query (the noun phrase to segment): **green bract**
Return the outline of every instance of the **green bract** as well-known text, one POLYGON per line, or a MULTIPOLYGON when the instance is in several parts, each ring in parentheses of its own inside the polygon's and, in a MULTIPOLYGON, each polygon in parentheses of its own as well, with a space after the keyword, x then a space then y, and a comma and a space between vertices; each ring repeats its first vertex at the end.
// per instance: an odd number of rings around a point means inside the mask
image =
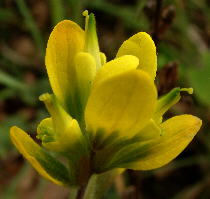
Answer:
POLYGON ((13 143, 23 155, 41 175, 59 185, 79 185, 86 184, 91 175, 103 173, 118 168, 127 168, 139 170, 147 170, 161 167, 176 157, 190 142, 198 131, 201 125, 201 119, 191 115, 180 115, 164 121, 163 114, 180 99, 180 92, 185 91, 192 93, 192 89, 184 89, 176 88, 158 100, 156 87, 154 83, 157 67, 157 61, 155 44, 149 35, 144 32, 139 32, 124 42, 119 49, 116 58, 107 62, 104 54, 100 52, 97 39, 94 15, 84 12, 86 19, 85 32, 75 23, 69 20, 62 21, 55 26, 49 38, 46 51, 46 66, 53 94, 43 94, 40 98, 45 104, 51 116, 40 122, 37 129, 37 138, 41 140, 42 146, 37 145, 24 131, 16 127, 12 127, 10 132, 13 143), (57 154, 66 158, 65 165, 54 158, 57 154), (52 156, 50 152, 56 155, 52 156))

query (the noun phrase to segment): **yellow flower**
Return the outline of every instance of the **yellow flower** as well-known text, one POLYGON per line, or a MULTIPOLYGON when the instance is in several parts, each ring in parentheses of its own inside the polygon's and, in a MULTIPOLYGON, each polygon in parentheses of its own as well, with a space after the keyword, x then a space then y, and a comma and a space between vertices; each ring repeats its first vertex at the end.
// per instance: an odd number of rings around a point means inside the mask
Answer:
POLYGON ((161 167, 173 159, 188 145, 200 128, 202 121, 193 115, 179 115, 162 122, 163 114, 180 99, 180 92, 185 91, 192 93, 192 89, 184 89, 176 88, 158 100, 156 87, 154 83, 157 67, 156 47, 150 36, 144 32, 139 32, 124 42, 119 49, 115 59, 107 62, 104 54, 100 52, 96 32, 94 15, 84 12, 86 19, 85 32, 75 23, 69 20, 62 21, 55 26, 48 41, 45 60, 50 83, 54 94, 43 94, 40 98, 45 104, 51 116, 40 122, 37 131, 37 137, 41 139, 43 148, 37 144, 23 131, 16 127, 12 127, 10 132, 13 143, 23 155, 41 175, 58 184, 71 184, 75 185, 84 183, 93 173, 102 173, 117 168, 129 168, 139 170, 147 170, 161 167), (68 169, 47 152, 52 151, 67 158, 70 164, 68 169))

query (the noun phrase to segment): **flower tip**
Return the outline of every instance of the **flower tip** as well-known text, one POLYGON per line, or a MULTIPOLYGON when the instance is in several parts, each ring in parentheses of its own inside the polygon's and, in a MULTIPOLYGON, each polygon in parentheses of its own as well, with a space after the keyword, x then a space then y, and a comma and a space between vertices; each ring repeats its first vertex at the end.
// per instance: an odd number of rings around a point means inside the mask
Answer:
POLYGON ((180 91, 184 91, 188 93, 189 94, 193 94, 193 88, 184 88, 180 89, 180 91))
POLYGON ((197 124, 199 127, 199 129, 202 125, 202 121, 199 117, 198 120, 197 124))
POLYGON ((10 135, 12 138, 18 128, 17 126, 12 126, 10 129, 10 135))
POLYGON ((39 100, 45 102, 51 102, 51 95, 49 93, 45 93, 39 96, 39 100))
POLYGON ((10 132, 15 130, 17 127, 18 126, 13 126, 10 128, 10 132))
POLYGON ((94 29, 96 25, 95 22, 96 24, 95 19, 95 15, 92 13, 90 13, 89 16, 89 23, 91 24, 88 24, 93 26, 92 29, 94 26, 94 29))
POLYGON ((88 10, 86 10, 82 12, 82 15, 85 17, 87 17, 89 13, 88 14, 88 10))
POLYGON ((199 131, 202 125, 202 120, 199 118, 195 116, 191 115, 191 123, 192 127, 196 130, 194 130, 195 132, 195 134, 199 131))

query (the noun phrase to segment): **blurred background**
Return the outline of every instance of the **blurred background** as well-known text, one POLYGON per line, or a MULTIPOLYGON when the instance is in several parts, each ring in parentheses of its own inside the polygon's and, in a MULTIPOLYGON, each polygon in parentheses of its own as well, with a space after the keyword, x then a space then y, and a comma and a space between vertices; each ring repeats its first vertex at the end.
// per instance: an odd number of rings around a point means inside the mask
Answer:
POLYGON ((44 57, 48 37, 54 25, 63 19, 72 19, 84 27, 84 19, 81 14, 86 8, 96 15, 98 34, 101 51, 107 55, 108 60, 114 58, 118 48, 125 39, 140 31, 145 31, 151 34, 157 46, 158 60, 158 73, 156 81, 160 96, 166 93, 176 86, 194 88, 194 95, 184 94, 180 102, 172 108, 165 118, 178 114, 187 113, 196 115, 203 120, 203 127, 189 146, 177 159, 162 168, 150 171, 133 171, 129 170, 117 179, 104 198, 113 199, 183 199, 210 199, 210 193, 210 70, 210 0, 204 0, 93 0, 0 0, 0 7, 0 199, 66 199, 68 194, 68 189, 56 186, 41 178, 21 156, 10 142, 9 135, 9 129, 12 125, 16 125, 26 130, 35 139, 37 123, 47 115, 45 107, 38 99, 39 95, 45 92, 51 92, 45 68, 44 57))

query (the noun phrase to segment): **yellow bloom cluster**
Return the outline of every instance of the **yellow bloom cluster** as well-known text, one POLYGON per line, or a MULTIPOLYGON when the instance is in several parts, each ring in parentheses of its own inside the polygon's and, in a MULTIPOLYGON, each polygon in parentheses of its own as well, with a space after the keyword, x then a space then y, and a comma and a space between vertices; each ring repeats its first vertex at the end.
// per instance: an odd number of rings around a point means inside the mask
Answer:
POLYGON ((37 129, 37 138, 42 141, 42 147, 37 144, 23 131, 17 127, 12 127, 10 133, 12 141, 17 148, 41 175, 57 184, 79 184, 84 182, 86 178, 95 173, 102 173, 117 168, 127 168, 139 170, 147 170, 157 168, 166 164, 177 156, 190 142, 198 131, 201 125, 201 119, 191 115, 182 115, 173 117, 165 121, 161 121, 163 114, 180 99, 180 92, 185 91, 191 93, 192 89, 184 89, 176 88, 158 100, 156 87, 154 83, 157 67, 156 47, 150 36, 144 32, 140 32, 131 37, 122 44, 113 60, 106 62, 106 57, 99 49, 94 15, 84 12, 86 19, 85 32, 75 23, 69 20, 62 21, 55 26, 49 38, 46 51, 46 67, 52 89, 54 94, 43 94, 40 98, 45 104, 51 116, 41 121, 37 129), (55 154, 64 156, 68 161, 68 168, 48 152, 52 150, 55 154))

